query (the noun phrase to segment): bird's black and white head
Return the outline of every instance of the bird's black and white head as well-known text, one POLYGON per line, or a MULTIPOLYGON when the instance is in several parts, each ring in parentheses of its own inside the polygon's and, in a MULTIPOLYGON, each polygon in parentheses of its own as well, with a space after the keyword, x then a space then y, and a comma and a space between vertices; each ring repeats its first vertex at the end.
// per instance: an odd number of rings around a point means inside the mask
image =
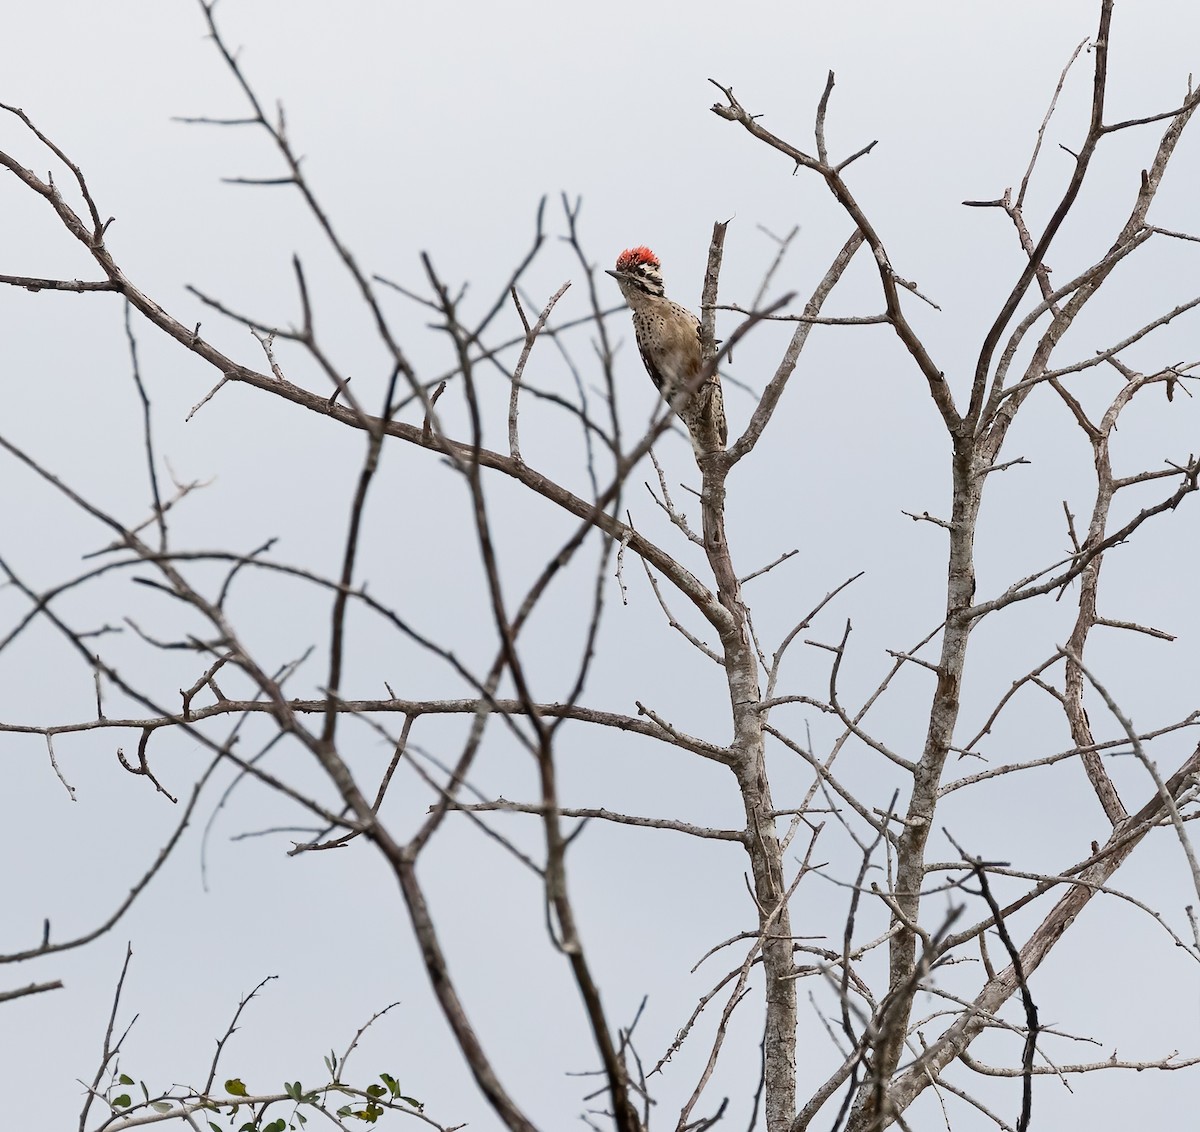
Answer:
POLYGON ((623 251, 617 260, 615 269, 607 271, 617 282, 627 302, 632 305, 647 297, 664 297, 664 290, 659 259, 647 246, 638 246, 623 251))

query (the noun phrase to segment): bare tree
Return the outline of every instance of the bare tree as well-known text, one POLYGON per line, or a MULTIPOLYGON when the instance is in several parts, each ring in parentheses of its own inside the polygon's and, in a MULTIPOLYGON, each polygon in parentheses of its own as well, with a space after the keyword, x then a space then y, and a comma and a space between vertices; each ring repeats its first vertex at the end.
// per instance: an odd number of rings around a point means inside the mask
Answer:
MULTIPOLYGON (((479 1039, 420 867, 430 849, 468 822, 538 878, 548 934, 575 984, 601 1075, 588 1120, 626 1132, 648 1128, 658 1100, 680 1098, 665 1120, 681 1131, 711 1127, 727 1110, 710 1096, 714 1071, 735 1044, 733 1012, 761 1012, 761 1076, 739 1098, 771 1132, 803 1132, 817 1120, 856 1132, 899 1125, 929 1087, 1003 1128, 1031 1126, 1035 1076, 1194 1066, 1200 1055, 1061 1061, 1068 1035, 1040 1021, 1037 971, 1088 903, 1104 894, 1141 909, 1190 960, 1200 960, 1196 920, 1109 885, 1115 871, 1161 827, 1176 835, 1198 896, 1200 872, 1185 824, 1195 815, 1200 748, 1176 757, 1171 746, 1200 714, 1143 725, 1120 705, 1139 673, 1106 676, 1086 660, 1094 629, 1171 640, 1167 631, 1100 613, 1101 568, 1111 553, 1181 519, 1200 472, 1195 453, 1158 451, 1155 465, 1128 469, 1109 450, 1119 423, 1139 431, 1192 409, 1188 385, 1198 361, 1143 362, 1158 330, 1200 305, 1196 296, 1073 354, 1061 345, 1099 291, 1147 245, 1199 238, 1152 222, 1150 213, 1200 95, 1189 89, 1176 107, 1118 122, 1106 110, 1113 0, 1102 0, 1097 35, 1076 50, 1055 90, 1018 190, 964 204, 1001 213, 1013 227, 1022 266, 981 339, 971 373, 950 371, 916 310, 932 302, 902 272, 850 183, 874 142, 841 152, 828 139, 835 81, 831 73, 817 108, 811 147, 776 136, 724 85, 713 112, 827 187, 846 237, 802 303, 769 297, 791 240, 785 237, 757 295, 742 303, 717 301, 727 225, 714 226, 703 293, 706 379, 767 324, 795 324, 775 369, 754 382, 750 419, 725 450, 699 456, 699 533, 676 501, 653 447, 676 426, 666 406, 630 441, 620 402, 614 316, 625 317, 583 247, 578 203, 563 200, 564 228, 591 310, 581 324, 555 316, 568 285, 531 300, 523 282, 548 245, 542 208, 529 252, 479 318, 428 256, 420 286, 397 283, 362 266, 311 187, 282 117, 264 106, 204 2, 206 25, 248 108, 243 118, 190 118, 194 124, 257 130, 274 147, 282 172, 263 181, 298 193, 339 262, 387 360, 385 381, 351 380, 317 331, 322 315, 301 258, 294 259, 296 321, 279 326, 193 288, 198 303, 253 334, 258 355, 234 356, 142 289, 106 243, 108 221, 81 168, 20 108, 3 106, 29 130, 30 156, 0 155, 19 192, 37 195, 96 266, 93 280, 0 275, 11 288, 120 295, 142 418, 152 507, 143 521, 122 517, 21 445, 13 420, 0 429, 9 464, 109 531, 107 545, 58 583, 27 576, 6 550, 0 568, 24 607, 0 638, 12 650, 40 622, 70 645, 94 685, 95 711, 45 722, 3 721, 0 732, 43 736, 50 766, 71 792, 55 749, 83 732, 115 733, 123 769, 152 783, 154 804, 180 806, 176 831, 110 916, 85 933, 0 955, 15 964, 83 946, 112 929, 152 883, 195 815, 215 770, 231 765, 307 816, 293 856, 369 841, 395 878, 437 1003, 476 1084, 508 1130, 538 1127, 479 1039), (847 688, 852 626, 830 627, 857 575, 818 597, 791 625, 755 623, 745 586, 797 557, 795 550, 749 571, 730 531, 729 480, 789 411, 789 387, 814 333, 849 335, 883 326, 904 352, 904 380, 934 408, 948 445, 948 514, 910 513, 946 537, 944 612, 916 644, 897 650, 866 695, 847 688), (189 549, 174 537, 175 515, 204 501, 198 483, 165 484, 137 347, 140 334, 166 335, 210 369, 214 384, 191 412, 241 385, 283 420, 298 410, 363 438, 333 574, 275 557, 271 540, 251 549, 189 549), (568 866, 572 842, 593 821, 736 844, 746 859, 749 919, 713 948, 738 954, 648 1070, 631 1021, 614 1016, 576 910, 588 900, 568 866), (419 453, 425 472, 459 484, 490 619, 487 663, 477 665, 421 627, 420 601, 401 584, 365 585, 364 548, 387 516, 373 505, 383 458, 396 448, 419 453), (977 545, 1000 474, 1028 462, 1006 445, 1017 420, 1064 410, 1094 476, 1087 527, 1062 503, 1070 550, 998 585, 977 586, 977 545), (628 597, 636 558, 660 612, 687 648, 721 674, 724 732, 692 735, 642 699, 619 712, 589 703, 588 684, 611 605, 628 597), (671 811, 642 815, 565 803, 560 783, 565 731, 637 737, 728 769, 744 818, 734 829, 703 827, 671 811), (1062 762, 1082 765, 1108 826, 1067 868, 1048 858, 1032 869, 984 858, 961 830, 946 830, 951 859, 930 857, 948 801, 1062 762), (1131 180, 1127 216, 1067 282, 1053 281, 1048 260, 1107 138, 1142 128, 1161 130, 1153 161, 1131 180), (1070 635, 977 713, 982 694, 968 696, 968 665, 985 627, 1034 602, 1071 605, 1070 635), (295 583, 329 616, 326 636, 310 654, 283 658, 239 622, 237 592, 295 583), (1068 148, 1073 170, 1044 221, 1026 206, 1062 89, 1090 56, 1091 111, 1084 135, 1068 148), (360 623, 389 632, 443 667, 446 695, 427 699, 387 685, 369 649, 356 654, 360 623), (525 579, 492 491, 504 482, 567 525, 555 551, 525 579), (1050 735, 970 774, 954 772, 1036 694, 1061 711, 1069 746, 1050 735), (560 576, 573 579, 577 655, 557 654, 551 679, 525 638, 560 576), (116 577, 141 669, 106 656, 106 632, 81 622, 75 597, 116 577), (523 801, 476 787, 481 755, 489 744, 523 752, 537 785, 523 801), (454 355, 444 373, 418 368, 394 310, 395 301, 416 304, 454 355), (186 799, 168 793, 161 754, 176 733, 210 752, 186 799), (573 460, 550 471, 531 458, 541 424, 557 417, 579 436, 573 460), (829 297, 867 260, 878 308, 858 315, 826 314, 829 297), (876 722, 898 694, 920 700, 925 739, 914 749, 876 722), (831 1042, 820 1058, 798 1055, 801 980, 831 1042), (541 388, 526 375, 532 357, 554 350, 576 393, 541 388), (801 644, 828 662, 807 688, 786 675, 784 660, 801 644), (836 918, 813 913, 804 893, 831 880, 846 894, 836 918), (791 705, 835 724, 824 745, 797 728, 791 705), (1133 756, 1143 773, 1122 791, 1109 772, 1116 757, 1133 756), (688 1082, 661 1087, 666 1064, 687 1046, 688 1082), (382 769, 355 753, 364 734, 392 752, 382 769), (1001 1037, 1002 1065, 984 1063, 974 1044, 983 1034, 1001 1037), (638 490, 647 456, 657 472, 648 488, 663 524, 638 490), (986 1084, 1004 1076, 1020 1081, 1019 1100, 986 1084), (849 754, 873 768, 871 786, 846 766, 849 754), (537 822, 537 850, 512 826, 537 822), (190 675, 176 694, 171 685, 181 657, 190 675), (318 665, 307 695, 292 690, 318 665), (1109 722, 1094 729, 1084 704, 1109 722), (50 156, 58 179, 37 172, 50 156), (814 1073, 834 1049, 835 1068, 814 1073)), ((314 1108, 342 1127, 395 1111, 432 1123, 392 1077, 366 1088, 343 1077, 348 1054, 330 1059, 323 1086, 251 1096, 237 1077, 216 1085, 223 1038, 204 1082, 134 1099, 117 1067, 119 989, 79 1127, 118 1128, 246 1108, 255 1127, 285 1127, 281 1111, 314 1108)), ((54 989, 44 982, 5 992, 8 998, 54 989)), ((407 535, 418 555, 434 529, 407 535)))

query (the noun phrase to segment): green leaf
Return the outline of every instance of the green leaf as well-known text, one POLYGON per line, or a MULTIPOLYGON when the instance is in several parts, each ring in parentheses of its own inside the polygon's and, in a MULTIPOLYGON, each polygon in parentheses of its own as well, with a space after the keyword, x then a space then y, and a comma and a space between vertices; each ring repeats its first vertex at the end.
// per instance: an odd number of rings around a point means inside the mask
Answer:
POLYGON ((423 1111, 424 1107, 423 1102, 421 1102, 415 1098, 403 1095, 400 1095, 398 1099, 411 1107, 420 1111, 423 1111))
POLYGON ((224 1087, 226 1092, 231 1095, 238 1096, 248 1096, 246 1087, 242 1081, 238 1078, 234 1078, 226 1081, 224 1087))
POLYGON ((121 1094, 121 1095, 111 1100, 110 1103, 114 1108, 118 1107, 125 1108, 129 1107, 132 1103, 131 1097, 127 1094, 121 1094))
POLYGON ((390 1092, 393 1098, 400 1096, 400 1089, 398 1083, 394 1077, 387 1073, 381 1073, 380 1077, 390 1092))
POLYGON ((337 1110, 336 1116, 344 1118, 352 1114, 352 1106, 346 1105, 337 1110))
POLYGON ((387 1091, 384 1087, 376 1084, 372 1084, 366 1088, 367 1095, 373 1099, 376 1099, 385 1095, 386 1095, 387 1091))
POLYGON ((212 1132, 225 1132, 222 1128, 216 1124, 210 1121, 209 1126, 212 1132))
POLYGON ((287 1124, 283 1118, 279 1118, 264 1127, 263 1132, 286 1132, 287 1124))
POLYGON ((337 1071, 336 1067, 337 1061, 335 1052, 331 1050, 329 1055, 324 1058, 324 1062, 331 1076, 336 1077, 337 1071))
POLYGON ((135 1083, 133 1079, 122 1072, 118 1079, 118 1083, 122 1085, 131 1085, 135 1083))
POLYGON ((285 1094, 292 1100, 299 1102, 301 1095, 301 1083, 298 1081, 294 1083, 284 1082, 284 1088, 285 1094))
POLYGON ((296 1119, 302 1127, 307 1124, 307 1119, 301 1112, 297 1111, 294 1115, 296 1119))
POLYGON ((169 1101, 157 1101, 152 1103, 151 1107, 158 1113, 166 1113, 172 1110, 174 1106, 169 1101))

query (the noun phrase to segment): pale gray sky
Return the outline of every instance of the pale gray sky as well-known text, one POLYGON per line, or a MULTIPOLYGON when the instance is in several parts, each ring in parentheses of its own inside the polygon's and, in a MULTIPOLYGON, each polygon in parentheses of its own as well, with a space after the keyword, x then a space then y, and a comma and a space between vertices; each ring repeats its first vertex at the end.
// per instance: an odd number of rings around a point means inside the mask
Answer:
MULTIPOLYGON (((1060 68, 1097 22, 1094 0, 943 3, 680 2, 391 4, 224 0, 217 15, 264 103, 280 100, 312 186, 365 269, 420 288, 422 250, 452 285, 470 280, 467 309, 483 312, 529 244, 541 195, 552 235, 564 231, 558 193, 580 196, 587 253, 604 267, 627 245, 647 242, 661 255, 669 295, 696 306, 712 222, 731 218, 721 293, 748 303, 774 248, 758 229, 801 231, 774 288, 808 293, 851 229, 817 181, 708 111, 722 81, 774 131, 810 149, 814 106, 831 67, 830 149, 846 154, 879 139, 850 177, 900 272, 943 308, 912 313, 957 393, 963 390, 983 332, 1022 264, 1003 215, 960 206, 1018 184, 1060 68)), ((210 790, 175 857, 120 925, 93 946, 4 971, 0 989, 61 976, 67 988, 2 1007, 0 1105, 11 1128, 75 1127, 83 1078, 91 1080, 126 940, 135 950, 120 1017, 139 1013, 122 1066, 152 1087, 198 1082, 240 996, 266 975, 280 975, 248 1013, 223 1065, 257 1090, 320 1077, 322 1053, 343 1047, 372 1011, 401 999, 357 1054, 360 1075, 390 1071, 444 1123, 494 1128, 435 1011, 393 882, 366 845, 288 859, 286 835, 231 842, 234 835, 297 817, 258 786, 242 786, 216 820, 202 889, 199 836, 228 777, 210 790)), ((109 228, 107 245, 142 290, 252 366, 262 360, 245 330, 199 305, 187 283, 269 323, 298 318, 290 256, 304 256, 323 340, 370 405, 387 375, 368 323, 292 189, 222 185, 222 176, 279 176, 280 162, 260 133, 175 124, 173 115, 241 116, 246 109, 190 0, 50 0, 9 13, 0 46, 0 101, 23 108, 82 168, 109 228)), ((802 553, 752 590, 756 625, 773 640, 849 574, 868 571, 811 630, 826 641, 855 621, 845 690, 860 696, 940 618, 945 540, 899 512, 945 509, 947 442, 921 380, 883 328, 816 332, 771 433, 731 484, 731 534, 746 572, 797 546, 802 553)), ((161 450, 180 479, 214 479, 177 517, 181 544, 247 550, 278 534, 280 558, 332 572, 363 440, 235 387, 183 423, 214 379, 194 358, 143 328, 138 341, 161 450)), ((546 1129, 574 1121, 593 1058, 564 966, 545 941, 534 879, 466 826, 435 850, 425 872, 473 1020, 517 1098, 546 1129)), ((3 736, 2 953, 36 945, 46 915, 58 940, 84 931, 108 914, 165 840, 178 812, 118 766, 111 734, 61 739, 57 755, 79 798, 69 802, 36 738, 3 736)), ((648 993, 641 1049, 654 1059, 730 958, 685 973, 710 946, 748 926, 740 849, 606 827, 584 834, 570 862, 581 915, 614 1020, 627 1021, 648 993)), ((0 291, 2 432, 129 523, 142 519, 148 498, 136 403, 116 298, 0 291)), ((1057 1049, 1063 1061, 1200 1052, 1196 969, 1143 914, 1113 900, 1090 908, 1034 982, 1043 1020, 1101 1043, 1057 1049)), ((398 444, 386 454, 362 572, 373 588, 476 667, 492 649, 462 489, 398 444)), ((1096 638, 1089 653, 1140 727, 1176 720, 1195 708, 1200 618, 1193 591, 1196 516, 1188 508, 1108 562, 1110 617, 1159 625, 1180 639, 1096 638)), ((1034 464, 1005 474, 981 531, 980 593, 991 593, 1066 551, 1060 501, 1087 512, 1090 457, 1064 412, 1048 405, 1008 445, 1034 464)), ((629 713, 641 697, 686 730, 726 740, 718 675, 667 628, 641 573, 629 566, 630 606, 613 593, 588 702, 629 713)), ((981 855, 1043 870, 1072 863, 1105 823, 1073 761, 948 804, 944 820, 981 855)), ((741 819, 728 776, 643 743, 565 731, 561 767, 568 801, 731 827, 741 819)), ((1138 117, 1178 105, 1196 62, 1200 9, 1172 2, 1121 0, 1112 51, 1110 118, 1138 117)), ((107 537, 7 459, 0 461, 0 552, 39 586, 69 576, 107 537)), ((1039 1083, 1036 1127, 1173 1126, 1196 1086, 1185 1074, 1111 1075, 1039 1083)), ((93 711, 90 674, 42 628, 0 655, 0 719, 41 724, 93 711)), ((1106 250, 1159 136, 1152 127, 1111 139, 1050 262, 1063 282, 1106 250)), ((1105 347, 1193 293, 1194 259, 1181 245, 1148 252, 1066 344, 1075 357, 1105 347)), ((967 697, 970 721, 1065 636, 1072 610, 1046 601, 987 626, 967 697)), ((41 201, 0 177, 0 274, 96 277, 41 201)), ((239 624, 275 664, 323 639, 328 607, 295 584, 248 583, 239 624)), ((458 686, 416 648, 364 626, 350 676, 369 694, 455 694, 458 686)), ((493 488, 508 581, 516 594, 571 526, 505 484, 493 488)), ((548 701, 566 694, 560 649, 577 650, 583 567, 530 630, 529 661, 548 701)), ((1185 934, 1190 877, 1166 833, 1116 877, 1185 934)), ((1065 182, 1085 120, 1089 57, 1068 82, 1029 201, 1037 221, 1065 182)), ((1132 471, 1195 450, 1196 412, 1188 409, 1119 435, 1114 450, 1132 471)), ((987 750, 1000 762, 1069 747, 1061 718, 1033 699, 987 750)), ((525 455, 581 485, 577 429, 532 408, 526 417, 525 455)), ((1190 137, 1154 210, 1155 223, 1195 232, 1200 149, 1190 137)), ((732 1094, 731 1127, 744 1126, 759 1019, 748 1011, 710 1098, 732 1094)), ((425 312, 386 297, 422 378, 454 364, 425 312)), ((911 673, 876 722, 902 751, 919 744, 928 682, 911 673)), ((479 768, 479 789, 514 798, 535 788, 528 766, 499 739, 479 768)), ((729 373, 760 390, 790 330, 768 326, 737 350, 729 373)), ((129 588, 112 581, 63 604, 79 625, 120 620, 129 588)), ((621 316, 627 424, 639 429, 656 406, 621 316)), ((524 282, 536 302, 581 273, 565 244, 554 244, 524 282)), ((206 756, 196 743, 164 740, 155 769, 183 794, 206 756)), ((804 999, 803 1093, 838 1060, 804 999)), ((1132 361, 1154 366, 1195 356, 1195 322, 1182 320, 1132 361)), ((671 1122, 698 1066, 699 1044, 662 1078, 661 1123, 671 1122)), ((844 777, 881 807, 899 784, 863 752, 844 777)), ((830 313, 873 313, 880 304, 860 263, 830 313)), ((1 117, 0 147, 44 173, 47 158, 13 118, 1 117)), ((541 343, 528 375, 544 387, 574 392, 558 353, 541 343)), ((818 691, 828 655, 812 649, 793 655, 788 680, 818 691)), ((669 436, 658 445, 672 483, 696 480, 685 442, 669 436)), ((131 675, 146 655, 128 635, 99 638, 111 662, 131 675)), ((630 492, 635 520, 687 558, 646 495, 630 492)), ((165 635, 183 627, 168 599, 138 596, 140 614, 165 635)), ((846 902, 843 890, 815 880, 806 898, 822 925, 846 902)), ((1113 771, 1133 810, 1149 796, 1146 773, 1131 762, 1113 771)), ((189 657, 158 659, 164 696, 198 674, 189 657)), ((820 749, 836 732, 793 707, 786 724, 820 749)), ((320 777, 295 756, 273 770, 315 790, 320 777)), ((0 634, 27 608, 12 590, 0 592, 0 634)), ((725 394, 735 432, 754 402, 732 388, 725 394)), ((1186 732, 1158 753, 1169 770, 1193 744, 1186 732)), ((292 380, 323 390, 323 376, 294 356, 292 380)), ((388 752, 363 728, 360 757, 373 768, 388 752)), ((419 741, 435 753, 459 731, 428 726, 419 741)), ((777 801, 807 781, 781 761, 777 801)), ((397 820, 428 805, 417 793, 391 799, 397 820)), ((579 285, 558 306, 561 319, 587 313, 579 285)), ((962 1107, 951 1109, 956 1132, 989 1126, 962 1107)), ((1013 1121, 1015 1090, 984 1090, 1013 1121)), ((1015 1059, 1013 1042, 980 1045, 996 1062, 1015 1059)), ((538 832, 515 821, 504 828, 533 848, 538 832)), ((928 1096, 922 1127, 942 1120, 928 1096)))

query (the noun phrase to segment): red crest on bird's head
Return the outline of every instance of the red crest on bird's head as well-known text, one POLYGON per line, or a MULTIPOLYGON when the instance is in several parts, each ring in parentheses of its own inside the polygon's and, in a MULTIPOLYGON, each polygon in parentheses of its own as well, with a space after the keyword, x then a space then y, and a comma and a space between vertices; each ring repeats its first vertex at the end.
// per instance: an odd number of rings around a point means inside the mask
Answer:
POLYGON ((624 250, 617 259, 616 266, 616 271, 628 271, 639 266, 648 266, 659 269, 660 263, 656 255, 647 247, 643 245, 624 250))

